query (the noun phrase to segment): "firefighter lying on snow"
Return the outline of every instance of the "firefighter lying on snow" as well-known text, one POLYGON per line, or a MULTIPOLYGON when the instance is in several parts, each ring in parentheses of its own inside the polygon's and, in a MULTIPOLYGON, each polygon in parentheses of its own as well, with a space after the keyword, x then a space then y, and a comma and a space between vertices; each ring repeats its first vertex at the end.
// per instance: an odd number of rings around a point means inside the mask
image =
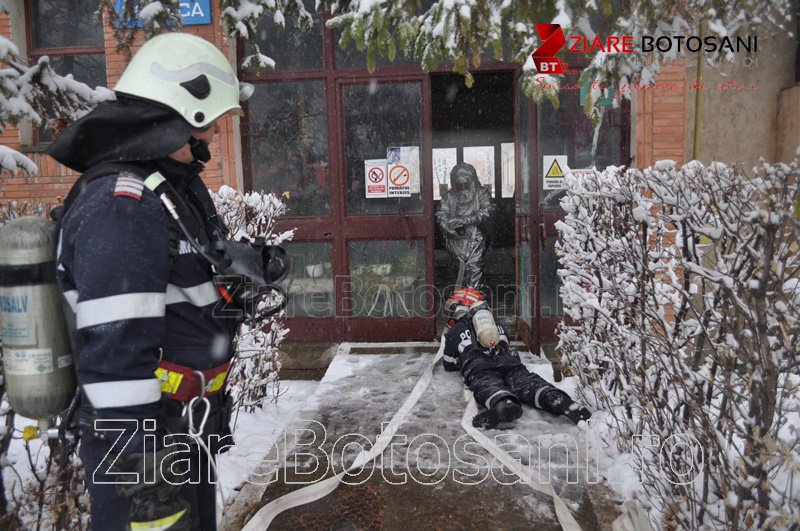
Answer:
POLYGON ((525 367, 516 352, 511 351, 506 330, 502 325, 496 323, 480 293, 476 289, 469 288, 456 291, 446 304, 449 317, 449 329, 445 332, 444 368, 449 371, 459 370, 478 403, 487 407, 473 418, 473 426, 481 428, 496 428, 499 424, 519 419, 523 412, 522 403, 560 415, 565 415, 576 423, 589 418, 591 414, 588 409, 572 400, 568 395, 525 367))

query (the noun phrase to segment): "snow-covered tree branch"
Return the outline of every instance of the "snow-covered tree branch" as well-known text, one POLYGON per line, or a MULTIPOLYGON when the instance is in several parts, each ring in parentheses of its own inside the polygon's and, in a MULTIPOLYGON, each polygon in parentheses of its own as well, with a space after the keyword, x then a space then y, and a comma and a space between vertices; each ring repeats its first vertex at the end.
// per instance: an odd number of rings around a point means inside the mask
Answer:
MULTIPOLYGON (((443 0, 428 2, 413 0, 320 0, 318 10, 332 13, 328 26, 342 28, 341 45, 353 41, 358 49, 366 51, 369 67, 373 67, 376 54, 392 58, 399 53, 415 58, 426 71, 441 64, 452 63, 454 71, 465 75, 467 84, 472 84, 468 68, 478 66, 490 50, 500 59, 504 45, 508 47, 510 59, 524 64, 524 89, 538 101, 545 96, 555 96, 556 92, 536 90, 538 74, 529 58, 542 42, 535 30, 535 23, 560 23, 569 43, 570 36, 603 37, 614 34, 632 35, 637 44, 643 34, 656 38, 696 32, 703 22, 708 34, 725 37, 769 23, 784 29, 796 8, 790 0, 776 0, 772 2, 717 0, 636 0, 629 2, 562 0, 443 0)), ((631 54, 594 50, 583 57, 590 63, 583 76, 609 86, 635 82, 653 83, 662 62, 678 57, 677 47, 655 57, 636 46, 631 54)), ((586 107, 593 115, 597 112, 596 101, 607 94, 595 90, 586 107)), ((545 86, 556 84, 559 79, 544 75, 545 86)))
MULTIPOLYGON (((103 87, 92 89, 70 76, 58 76, 51 67, 47 56, 41 57, 33 65, 28 65, 26 59, 20 56, 17 47, 7 38, 0 36, 0 100, 0 132, 9 124, 16 125, 26 120, 38 126, 44 126, 57 130, 86 113, 101 101, 113 98, 113 92, 103 87)), ((39 170, 29 158, 16 151, 4 146, 0 146, 0 169, 16 174, 21 170, 27 173, 35 173, 39 170)))

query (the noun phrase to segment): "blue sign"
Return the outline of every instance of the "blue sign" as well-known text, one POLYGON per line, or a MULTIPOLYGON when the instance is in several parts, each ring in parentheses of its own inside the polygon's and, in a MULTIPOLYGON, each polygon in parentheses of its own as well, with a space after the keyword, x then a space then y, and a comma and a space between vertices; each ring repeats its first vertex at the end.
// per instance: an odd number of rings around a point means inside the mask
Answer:
MULTIPOLYGON (((211 9, 210 0, 182 0, 178 3, 183 26, 211 24, 211 9)), ((131 20, 124 20, 120 23, 128 28, 139 28, 143 27, 143 22, 138 18, 131 20)), ((118 14, 122 15, 124 6, 126 0, 115 0, 115 7, 118 14)), ((138 16, 138 5, 135 10, 138 16)), ((135 0, 129 0, 128 1, 135 2, 135 0)))

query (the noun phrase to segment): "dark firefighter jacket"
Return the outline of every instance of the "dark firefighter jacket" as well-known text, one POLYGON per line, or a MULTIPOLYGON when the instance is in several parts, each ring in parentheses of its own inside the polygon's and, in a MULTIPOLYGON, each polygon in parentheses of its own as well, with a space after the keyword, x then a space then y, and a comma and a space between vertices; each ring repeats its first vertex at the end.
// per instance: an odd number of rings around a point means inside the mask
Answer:
MULTIPOLYGON (((477 342, 469 320, 460 318, 446 334, 445 339, 445 347, 443 355, 443 365, 446 370, 451 371, 461 370, 466 378, 468 367, 464 365, 470 359, 483 357, 489 359, 486 349, 477 342)), ((498 345, 501 352, 500 356, 506 355, 510 356, 508 335, 504 326, 498 323, 497 325, 500 340, 498 345)))
MULTIPOLYGON (((89 183, 62 219, 57 255, 57 275, 60 288, 74 315, 82 346, 75 360, 77 375, 83 393, 100 418, 123 419, 154 419, 160 423, 180 410, 181 403, 161 396, 161 382, 154 376, 160 359, 199 370, 207 370, 229 362, 233 353, 232 338, 239 320, 235 316, 219 318, 220 295, 213 283, 211 266, 192 247, 183 235, 178 237, 160 200, 133 175, 122 173, 99 178, 89 183)), ((221 238, 225 229, 219 221, 208 191, 198 175, 201 164, 181 164, 169 158, 143 165, 154 165, 173 185, 207 233, 217 232, 221 238)))

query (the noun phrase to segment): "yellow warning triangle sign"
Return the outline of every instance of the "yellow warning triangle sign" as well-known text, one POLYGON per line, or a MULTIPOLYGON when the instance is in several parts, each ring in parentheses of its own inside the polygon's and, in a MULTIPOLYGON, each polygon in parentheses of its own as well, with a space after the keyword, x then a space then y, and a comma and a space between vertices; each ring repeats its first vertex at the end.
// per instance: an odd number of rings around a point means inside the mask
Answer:
POLYGON ((557 161, 557 159, 554 159, 552 164, 546 174, 547 177, 564 177, 563 171, 557 161))

